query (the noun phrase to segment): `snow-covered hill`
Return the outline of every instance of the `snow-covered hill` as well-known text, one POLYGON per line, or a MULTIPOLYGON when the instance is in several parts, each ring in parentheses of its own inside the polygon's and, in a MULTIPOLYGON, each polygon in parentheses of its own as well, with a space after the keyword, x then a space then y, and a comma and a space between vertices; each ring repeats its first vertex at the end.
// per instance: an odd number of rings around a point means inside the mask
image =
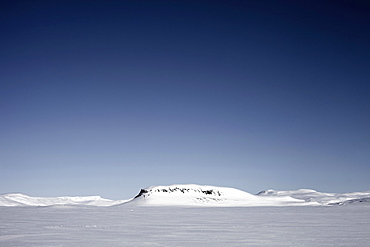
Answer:
POLYGON ((356 202, 366 202, 369 200, 361 200, 363 199, 370 198, 370 191, 361 192, 343 193, 324 193, 309 189, 298 189, 300 190, 287 191, 283 191, 267 190, 259 192, 257 195, 262 196, 276 198, 282 197, 289 196, 293 198, 303 200, 307 202, 313 202, 317 203, 321 205, 339 205, 351 203, 351 201, 356 202), (348 203, 343 203, 348 201, 348 203))
POLYGON ((43 206, 66 205, 74 205, 97 206, 111 206, 123 203, 128 200, 122 201, 115 201, 102 198, 99 196, 70 197, 32 197, 19 193, 14 193, 12 194, 8 194, 0 195, 0 206, 43 206))
POLYGON ((328 205, 343 205, 356 204, 365 203, 370 204, 370 197, 366 198, 353 199, 344 201, 343 202, 331 203, 328 205))
POLYGON ((275 197, 265 197, 251 194, 237 189, 231 188, 211 186, 189 185, 173 185, 169 186, 154 186, 143 189, 140 192, 135 198, 127 203, 143 206, 151 206, 155 205, 160 206, 174 205, 191 206, 239 206, 282 206, 305 205, 314 205, 315 203, 305 201, 287 196, 275 197))

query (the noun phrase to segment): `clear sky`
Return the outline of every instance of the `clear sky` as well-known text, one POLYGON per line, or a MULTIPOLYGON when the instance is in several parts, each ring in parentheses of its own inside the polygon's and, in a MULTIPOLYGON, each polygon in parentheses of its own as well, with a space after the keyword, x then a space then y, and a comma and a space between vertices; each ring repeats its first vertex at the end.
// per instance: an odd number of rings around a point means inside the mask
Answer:
POLYGON ((0 193, 19 192, 33 196, 96 195, 112 199, 129 199, 146 186, 190 183, 234 187, 253 193, 266 189, 287 190, 310 188, 325 192, 345 192, 370 190, 370 6, 363 1, 257 1, 150 0, 144 1, 0 1, 0 193))

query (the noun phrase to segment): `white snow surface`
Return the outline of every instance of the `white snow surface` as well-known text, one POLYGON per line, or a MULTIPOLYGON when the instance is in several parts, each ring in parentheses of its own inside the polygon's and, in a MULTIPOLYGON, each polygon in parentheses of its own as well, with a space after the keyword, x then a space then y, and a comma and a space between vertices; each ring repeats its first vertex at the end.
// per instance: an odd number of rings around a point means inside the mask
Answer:
POLYGON ((33 247, 45 246, 52 247, 67 247, 71 246, 88 247, 115 246, 140 247, 192 247, 196 246, 213 247, 238 247, 242 246, 265 247, 310 247, 314 246, 359 247, 370 246, 370 209, 369 204, 360 204, 325 207, 321 206, 285 207, 188 207, 174 206, 140 207, 123 204, 118 206, 108 207, 67 206, 47 207, 0 207, 0 246, 33 247))

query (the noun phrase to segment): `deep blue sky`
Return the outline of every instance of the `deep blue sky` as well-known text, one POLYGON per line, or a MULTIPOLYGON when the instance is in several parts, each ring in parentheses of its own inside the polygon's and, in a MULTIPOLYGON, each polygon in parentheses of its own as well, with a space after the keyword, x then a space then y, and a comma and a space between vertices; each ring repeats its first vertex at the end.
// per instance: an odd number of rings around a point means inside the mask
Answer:
POLYGON ((370 35, 369 4, 358 1, 167 1, 0 1, 0 193, 21 192, 34 196, 97 195, 113 199, 126 199, 135 195, 143 186, 191 183, 234 187, 253 193, 266 189, 288 190, 307 188, 328 192, 370 191, 370 35))

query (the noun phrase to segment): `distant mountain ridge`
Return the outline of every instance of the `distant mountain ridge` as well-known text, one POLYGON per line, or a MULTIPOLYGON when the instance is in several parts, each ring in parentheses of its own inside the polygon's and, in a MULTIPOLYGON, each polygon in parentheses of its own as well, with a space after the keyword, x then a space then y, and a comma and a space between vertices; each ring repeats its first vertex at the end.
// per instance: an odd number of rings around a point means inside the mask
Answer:
POLYGON ((274 197, 288 196, 308 202, 315 202, 321 205, 341 205, 348 204, 351 202, 345 203, 345 202, 354 200, 354 202, 369 202, 361 199, 370 197, 370 191, 361 192, 341 193, 328 193, 318 192, 314 190, 310 189, 298 189, 300 190, 287 191, 283 191, 267 190, 259 192, 257 195, 261 196, 274 197))
POLYGON ((19 193, 4 194, 0 196, 0 206, 14 207, 19 206, 37 206, 41 207, 48 206, 97 206, 104 207, 122 205, 149 206, 196 206, 219 207, 237 207, 260 206, 329 206, 338 205, 361 204, 366 205, 370 203, 370 191, 346 193, 324 193, 309 189, 302 189, 290 191, 283 191, 267 190, 259 192, 255 195, 234 188, 189 184, 182 184, 180 185, 158 186, 153 186, 142 189, 134 198, 127 200, 111 200, 102 198, 99 196, 65 197, 33 197, 19 193))
POLYGON ((115 201, 107 199, 102 198, 99 196, 67 197, 68 196, 58 197, 33 197, 19 193, 11 193, 7 194, 0 195, 0 206, 41 206, 72 205, 97 206, 111 206, 119 204, 127 201, 128 200, 120 201, 115 201))

